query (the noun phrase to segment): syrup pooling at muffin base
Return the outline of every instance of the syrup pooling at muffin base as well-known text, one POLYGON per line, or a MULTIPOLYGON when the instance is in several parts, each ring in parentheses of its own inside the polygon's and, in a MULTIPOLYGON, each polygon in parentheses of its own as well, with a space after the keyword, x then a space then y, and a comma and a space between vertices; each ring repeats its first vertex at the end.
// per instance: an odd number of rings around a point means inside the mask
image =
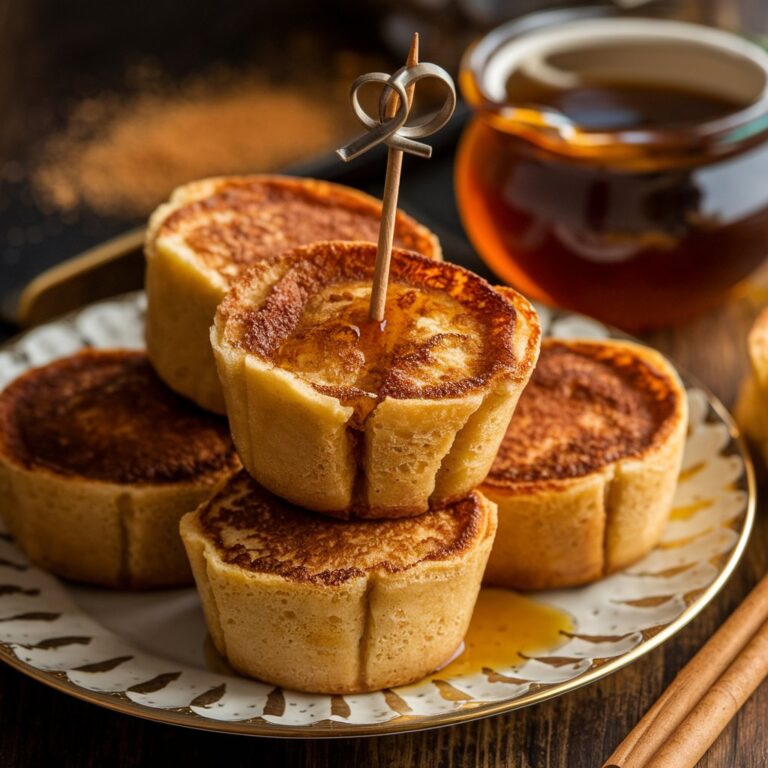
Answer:
POLYGON ((329 286, 310 299, 298 323, 273 357, 275 364, 302 377, 321 392, 338 395, 342 404, 354 407, 353 425, 360 427, 380 398, 408 390, 414 394, 427 388, 438 391, 445 383, 461 381, 467 372, 478 369, 482 348, 482 324, 448 295, 437 291, 396 284, 389 285, 384 321, 376 321, 369 318, 370 285, 350 282, 329 286))
POLYGON ((461 652, 433 677, 442 679, 484 673, 502 673, 523 663, 527 655, 549 653, 567 642, 568 636, 574 629, 573 621, 567 613, 507 589, 483 587, 480 591, 464 641, 461 652))

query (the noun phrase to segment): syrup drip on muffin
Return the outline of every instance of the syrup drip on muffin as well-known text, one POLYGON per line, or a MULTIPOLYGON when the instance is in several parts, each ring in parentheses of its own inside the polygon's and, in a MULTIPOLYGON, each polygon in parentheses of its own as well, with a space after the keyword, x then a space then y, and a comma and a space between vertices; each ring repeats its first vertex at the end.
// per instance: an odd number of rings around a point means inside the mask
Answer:
POLYGON ((370 288, 361 282, 330 286, 311 299, 296 327, 280 347, 274 359, 276 364, 301 375, 322 392, 324 387, 344 388, 342 403, 354 406, 357 420, 363 420, 378 401, 404 380, 430 386, 463 378, 475 365, 482 351, 478 324, 461 305, 439 292, 395 284, 391 285, 387 297, 386 319, 380 323, 369 319, 368 312, 370 288))

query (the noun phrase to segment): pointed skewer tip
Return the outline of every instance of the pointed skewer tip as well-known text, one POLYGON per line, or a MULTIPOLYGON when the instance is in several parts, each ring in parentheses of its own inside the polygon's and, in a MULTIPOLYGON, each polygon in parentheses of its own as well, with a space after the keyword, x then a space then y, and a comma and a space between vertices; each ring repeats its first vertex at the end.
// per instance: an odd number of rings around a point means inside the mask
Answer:
POLYGON ((406 63, 407 67, 415 66, 419 60, 419 33, 414 31, 406 63))

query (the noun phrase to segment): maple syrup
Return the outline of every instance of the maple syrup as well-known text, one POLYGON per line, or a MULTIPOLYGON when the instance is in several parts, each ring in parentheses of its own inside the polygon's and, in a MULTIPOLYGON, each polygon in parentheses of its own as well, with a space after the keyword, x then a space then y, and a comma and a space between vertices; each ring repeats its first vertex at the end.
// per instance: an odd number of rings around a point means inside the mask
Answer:
POLYGON ((334 388, 343 403, 356 409, 352 425, 360 427, 378 401, 381 390, 392 376, 409 377, 422 382, 440 375, 446 379, 466 377, 482 345, 477 330, 477 323, 458 302, 445 292, 391 283, 387 292, 384 321, 376 321, 369 318, 370 284, 334 285, 309 303, 296 328, 275 355, 275 361, 282 367, 300 374, 320 387, 334 388), (441 338, 446 349, 447 335, 462 351, 461 356, 442 354, 434 342, 441 338))
POLYGON ((572 619, 564 612, 508 590, 498 588, 484 587, 480 592, 464 642, 464 650, 436 675, 441 678, 479 673, 488 668, 496 672, 523 664, 526 656, 550 652, 569 640, 566 634, 573 631, 572 619))
POLYGON ((726 95, 672 85, 659 81, 616 81, 592 78, 581 81, 569 88, 557 88, 545 83, 530 80, 513 72, 505 85, 510 103, 524 102, 556 110, 585 131, 649 129, 674 125, 683 126, 718 119, 738 111, 744 104, 726 95))
POLYGON ((585 313, 633 331, 679 322, 723 299, 730 287, 751 273, 768 254, 768 72, 768 55, 727 33, 686 24, 636 19, 610 19, 575 23, 504 40, 503 28, 493 33, 493 47, 484 48, 484 41, 464 59, 461 84, 467 99, 478 112, 465 131, 456 160, 456 192, 464 226, 479 253, 499 276, 532 298, 585 313))

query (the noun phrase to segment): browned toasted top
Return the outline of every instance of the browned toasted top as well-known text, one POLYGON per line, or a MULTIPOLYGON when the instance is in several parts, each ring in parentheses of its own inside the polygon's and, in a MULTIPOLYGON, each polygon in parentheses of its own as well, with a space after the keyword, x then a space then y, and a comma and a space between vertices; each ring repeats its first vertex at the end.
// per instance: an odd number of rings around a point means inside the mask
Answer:
POLYGON ((245 350, 300 376, 319 391, 339 398, 343 402, 354 402, 362 398, 437 398, 458 397, 486 384, 496 373, 521 377, 527 375, 535 359, 538 328, 532 308, 518 295, 511 299, 469 271, 455 265, 430 260, 412 252, 393 249, 385 322, 380 325, 367 319, 376 248, 368 243, 328 242, 303 247, 251 268, 233 287, 217 311, 216 325, 225 343, 245 350), (530 311, 523 325, 518 313, 530 311))
POLYGON ((288 579, 327 585, 336 585, 374 571, 401 572, 426 561, 442 561, 458 558, 470 551, 486 536, 489 528, 489 506, 475 491, 460 502, 415 518, 373 521, 343 521, 305 511, 269 493, 244 471, 229 480, 225 487, 197 512, 200 529, 215 546, 222 560, 253 572, 278 575, 288 579))
POLYGON ((28 372, 11 383, 0 396, 0 448, 10 459, 30 468, 46 468, 57 473, 113 483, 171 483, 191 480, 212 482, 222 472, 239 466, 225 420, 203 411, 169 390, 155 374, 142 352, 116 351, 84 351, 28 372))
MULTIPOLYGON (((284 177, 254 176, 223 178, 211 181, 209 194, 173 210, 154 233, 155 242, 177 234, 194 253, 195 258, 227 279, 235 278, 244 267, 281 251, 321 240, 354 240, 377 241, 381 206, 378 200, 348 187, 315 180, 284 177)), ((433 259, 440 256, 436 239, 427 229, 405 214, 398 211, 395 232, 395 245, 420 252, 433 259)))
POLYGON ((503 487, 584 476, 622 458, 638 456, 669 433, 679 416, 681 392, 671 373, 654 365, 642 356, 635 345, 620 343, 561 341, 549 339, 543 342, 537 367, 519 402, 504 440, 486 482, 492 486, 503 487))

